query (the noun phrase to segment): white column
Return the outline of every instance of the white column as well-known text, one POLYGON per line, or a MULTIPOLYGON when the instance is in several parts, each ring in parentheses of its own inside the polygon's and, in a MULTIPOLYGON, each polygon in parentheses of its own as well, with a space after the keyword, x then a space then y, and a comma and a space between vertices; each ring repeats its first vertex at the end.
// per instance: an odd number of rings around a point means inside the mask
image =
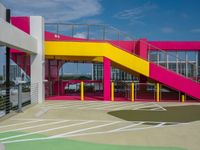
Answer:
POLYGON ((43 102, 45 98, 44 96, 45 94, 44 85, 43 80, 44 82, 44 21, 43 17, 39 16, 31 16, 30 19, 30 33, 36 40, 37 38, 37 54, 35 55, 32 54, 31 57, 31 88, 33 91, 31 98, 32 102, 35 98, 37 98, 39 103, 41 103, 43 102), (38 88, 36 93, 34 90, 36 90, 36 83, 38 88))

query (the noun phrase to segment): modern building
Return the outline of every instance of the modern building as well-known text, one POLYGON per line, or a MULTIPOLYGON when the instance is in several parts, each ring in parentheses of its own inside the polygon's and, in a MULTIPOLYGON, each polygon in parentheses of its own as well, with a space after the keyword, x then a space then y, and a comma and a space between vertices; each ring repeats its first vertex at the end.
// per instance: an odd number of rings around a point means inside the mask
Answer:
POLYGON ((0 31, 2 35, 8 36, 0 36, 0 45, 7 47, 6 50, 6 66, 4 70, 7 82, 16 76, 15 74, 11 75, 9 57, 18 65, 23 67, 25 73, 30 76, 31 88, 37 83, 37 97, 40 103, 47 99, 90 99, 109 100, 107 101, 122 100, 132 101, 139 100, 158 101, 167 100, 174 100, 183 102, 187 100, 200 100, 200 86, 199 82, 200 72, 200 41, 148 41, 148 39, 133 39, 122 33, 114 28, 104 25, 70 24, 45 23, 43 16, 30 16, 22 17, 20 16, 16 17, 10 16, 10 11, 1 5, 0 31), (76 62, 93 63, 92 80, 87 80, 83 79, 77 80, 63 80, 59 78, 60 69, 66 62, 76 62), (65 90, 67 86, 73 85, 79 85, 77 92, 72 94, 65 90), (81 30, 87 36, 77 36, 81 30))

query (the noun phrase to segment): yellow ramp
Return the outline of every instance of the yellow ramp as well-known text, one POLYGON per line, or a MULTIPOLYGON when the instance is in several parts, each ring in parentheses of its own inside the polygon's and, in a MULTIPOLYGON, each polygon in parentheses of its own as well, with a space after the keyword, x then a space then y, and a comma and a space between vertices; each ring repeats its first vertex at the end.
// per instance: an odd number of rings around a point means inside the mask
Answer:
POLYGON ((133 71, 146 76, 149 77, 149 62, 118 48, 114 46, 109 43, 93 42, 70 42, 62 41, 64 42, 58 41, 46 41, 45 44, 45 55, 46 57, 50 57, 52 56, 56 58, 57 57, 63 56, 68 57, 106 57, 108 58, 113 62, 122 66, 126 69, 129 69, 133 71))

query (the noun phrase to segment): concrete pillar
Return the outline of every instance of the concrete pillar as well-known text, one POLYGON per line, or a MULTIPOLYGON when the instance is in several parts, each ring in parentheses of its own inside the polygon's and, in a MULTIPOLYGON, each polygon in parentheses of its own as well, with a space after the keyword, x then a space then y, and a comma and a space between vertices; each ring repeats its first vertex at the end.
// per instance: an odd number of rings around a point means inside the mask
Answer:
MULTIPOLYGON (((45 94, 44 85, 43 81, 44 81, 44 60, 44 21, 43 17, 39 16, 31 16, 30 19, 30 35, 32 35, 37 41, 37 53, 36 55, 32 54, 31 57, 31 88, 34 90, 37 83, 38 89, 37 94, 38 102, 41 103, 43 102, 45 98, 44 99, 45 94)), ((32 101, 32 96, 31 99, 32 101)), ((35 92, 33 93, 35 94, 35 92)), ((33 96, 35 97, 35 95, 33 96)))
POLYGON ((111 92, 110 90, 111 86, 110 79, 111 79, 110 74, 111 76, 111 64, 109 59, 105 57, 103 59, 103 74, 104 88, 104 100, 110 100, 111 96, 110 97, 111 92))

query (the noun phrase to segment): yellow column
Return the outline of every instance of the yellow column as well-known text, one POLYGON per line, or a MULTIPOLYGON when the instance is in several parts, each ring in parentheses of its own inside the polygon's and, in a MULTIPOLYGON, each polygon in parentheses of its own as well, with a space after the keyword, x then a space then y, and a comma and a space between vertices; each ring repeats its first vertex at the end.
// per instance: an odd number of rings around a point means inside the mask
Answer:
POLYGON ((135 95, 134 90, 135 92, 134 87, 134 82, 132 82, 131 87, 131 99, 133 103, 134 101, 134 95, 135 97, 134 93, 135 95))
POLYGON ((156 85, 156 101, 159 102, 160 100, 160 84, 158 82, 156 85))
POLYGON ((85 82, 81 81, 81 101, 84 101, 84 83, 85 82))
POLYGON ((181 96, 181 100, 184 104, 185 100, 185 95, 183 93, 181 96))
POLYGON ((111 101, 114 101, 114 82, 112 82, 111 85, 111 101))

